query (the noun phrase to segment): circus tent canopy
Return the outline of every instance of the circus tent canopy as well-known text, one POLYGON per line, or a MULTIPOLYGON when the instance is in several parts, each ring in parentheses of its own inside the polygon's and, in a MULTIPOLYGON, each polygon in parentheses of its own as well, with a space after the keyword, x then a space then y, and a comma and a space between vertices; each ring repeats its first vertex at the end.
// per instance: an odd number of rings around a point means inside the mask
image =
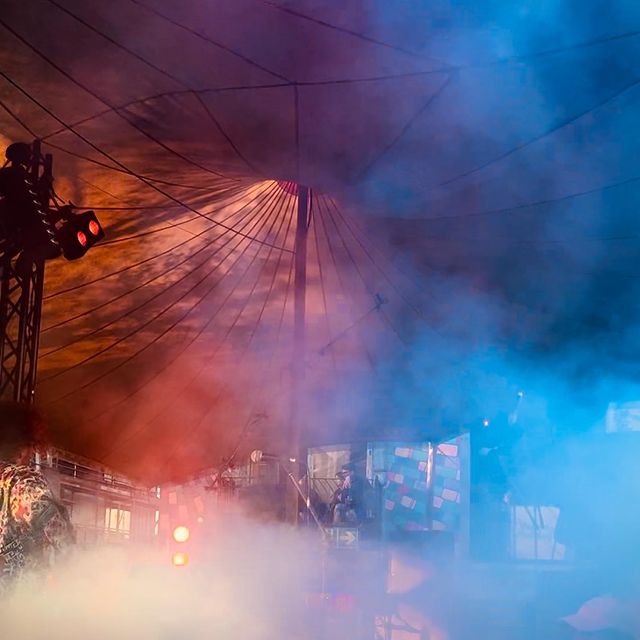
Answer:
POLYGON ((62 446, 151 481, 181 475, 216 463, 241 441, 245 447, 282 440, 293 386, 293 276, 297 183, 312 188, 307 257, 307 337, 300 416, 315 441, 395 433, 439 435, 455 431, 483 412, 498 412, 528 372, 538 386, 562 390, 594 375, 616 387, 634 377, 638 231, 635 204, 640 180, 636 129, 640 94, 640 10, 632 3, 512 3, 364 1, 345 3, 250 0, 183 1, 3 0, 1 13, 0 128, 3 143, 40 137, 55 159, 56 188, 61 198, 98 211, 109 239, 76 264, 57 261, 48 265, 38 398, 62 446))

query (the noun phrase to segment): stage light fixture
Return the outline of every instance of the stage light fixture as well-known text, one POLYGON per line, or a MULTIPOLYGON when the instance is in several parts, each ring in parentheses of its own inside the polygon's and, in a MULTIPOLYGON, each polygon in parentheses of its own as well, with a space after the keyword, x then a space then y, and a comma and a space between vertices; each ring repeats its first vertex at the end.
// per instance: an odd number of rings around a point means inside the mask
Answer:
POLYGON ((181 543, 187 542, 190 536, 190 532, 188 527, 180 525, 176 527, 173 532, 173 537, 176 542, 181 543))
POLYGON ((182 552, 178 552, 173 554, 172 559, 172 564, 177 567, 185 566, 188 564, 189 560, 188 554, 182 552))
POLYGON ((93 210, 81 213, 75 213, 65 217, 65 221, 57 232, 57 238, 62 248, 63 254, 66 259, 72 261, 80 258, 84 256, 90 248, 105 237, 104 232, 93 210))

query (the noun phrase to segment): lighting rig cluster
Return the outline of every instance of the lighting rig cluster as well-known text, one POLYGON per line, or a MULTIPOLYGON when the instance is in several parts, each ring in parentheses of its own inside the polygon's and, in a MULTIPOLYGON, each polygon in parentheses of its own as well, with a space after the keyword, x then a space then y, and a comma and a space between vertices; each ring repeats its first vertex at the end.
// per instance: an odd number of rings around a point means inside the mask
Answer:
POLYGON ((11 144, 6 150, 6 162, 0 173, 0 238, 6 254, 15 255, 22 252, 35 259, 53 259, 62 255, 70 261, 83 257, 90 248, 104 237, 104 232, 94 212, 90 211, 75 213, 73 205, 60 205, 53 187, 53 160, 51 154, 41 155, 39 140, 30 145, 22 142, 11 144))
POLYGON ((11 399, 21 402, 32 402, 35 392, 38 348, 43 296, 45 262, 63 256, 68 260, 75 260, 84 256, 91 247, 104 238, 102 226, 93 211, 76 212, 73 205, 60 203, 53 186, 53 159, 51 154, 42 155, 40 142, 36 140, 31 144, 20 142, 9 145, 5 151, 6 161, 0 172, 0 399, 11 399))

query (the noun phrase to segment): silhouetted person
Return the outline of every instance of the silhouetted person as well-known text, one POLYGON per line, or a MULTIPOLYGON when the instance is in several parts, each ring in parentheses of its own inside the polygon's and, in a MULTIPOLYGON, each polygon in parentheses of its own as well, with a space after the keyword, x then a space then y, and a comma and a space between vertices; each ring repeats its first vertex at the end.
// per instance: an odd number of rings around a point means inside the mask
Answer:
POLYGON ((363 519, 364 493, 364 480, 356 474, 353 465, 349 464, 343 466, 341 471, 337 475, 339 483, 338 488, 334 494, 331 504, 332 518, 333 524, 357 524, 361 523, 363 519))

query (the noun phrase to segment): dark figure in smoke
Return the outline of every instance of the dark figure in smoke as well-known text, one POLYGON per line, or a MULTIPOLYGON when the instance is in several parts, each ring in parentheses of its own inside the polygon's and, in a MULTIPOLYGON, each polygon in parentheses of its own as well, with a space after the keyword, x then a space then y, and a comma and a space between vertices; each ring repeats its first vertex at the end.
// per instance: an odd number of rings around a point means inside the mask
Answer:
POLYGON ((28 406, 11 403, 0 403, 0 424, 2 428, 0 435, 0 591, 4 590, 27 570, 47 570, 53 560, 73 542, 73 531, 66 508, 55 499, 42 473, 28 465, 34 454, 43 445, 42 422, 37 413, 28 406))
POLYGON ((343 466, 341 471, 337 475, 339 484, 337 489, 334 494, 330 507, 333 524, 345 524, 350 523, 357 524, 362 521, 362 512, 364 492, 364 481, 356 473, 353 465, 349 464, 343 466))

